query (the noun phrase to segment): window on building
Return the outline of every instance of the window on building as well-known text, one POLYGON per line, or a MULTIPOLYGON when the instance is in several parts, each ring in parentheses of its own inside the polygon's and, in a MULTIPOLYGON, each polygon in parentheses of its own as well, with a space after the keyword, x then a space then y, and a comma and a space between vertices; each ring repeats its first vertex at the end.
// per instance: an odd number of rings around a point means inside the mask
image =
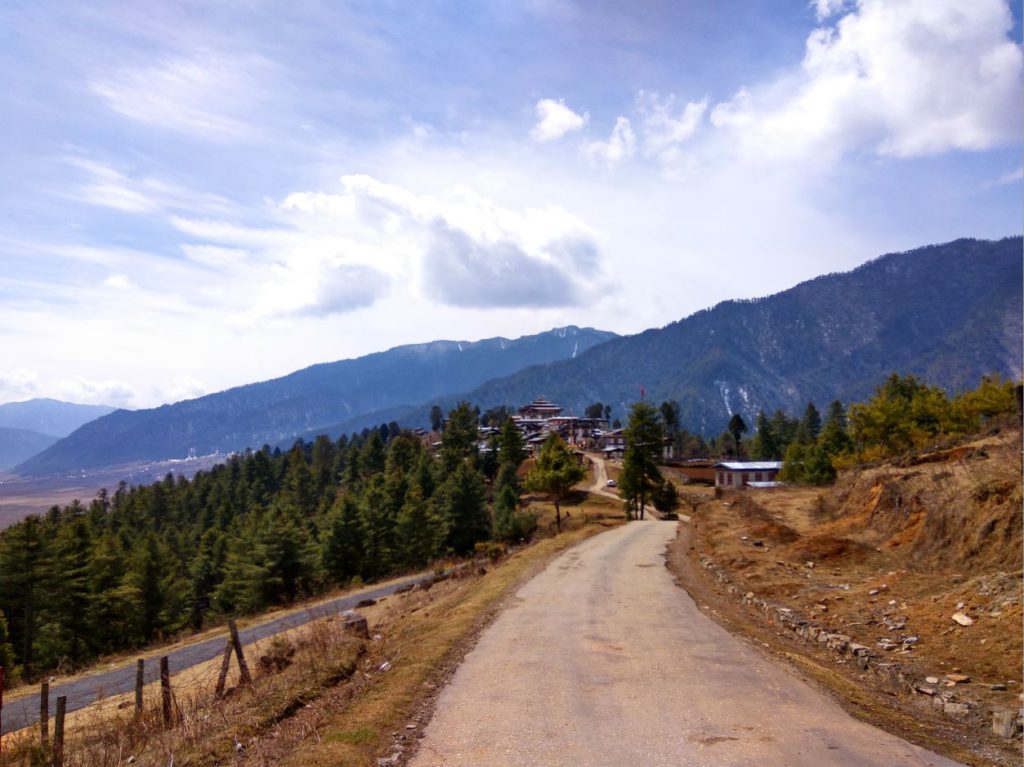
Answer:
POLYGON ((755 481, 757 482, 761 482, 762 480, 762 473, 758 472, 756 473, 755 474, 755 481))

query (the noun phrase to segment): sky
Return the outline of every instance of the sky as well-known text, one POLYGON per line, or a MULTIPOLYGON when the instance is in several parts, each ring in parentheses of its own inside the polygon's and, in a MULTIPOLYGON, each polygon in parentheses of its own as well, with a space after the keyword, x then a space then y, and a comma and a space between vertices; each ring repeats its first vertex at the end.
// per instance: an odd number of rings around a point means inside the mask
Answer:
POLYGON ((574 323, 628 334, 669 323, 726 299, 765 296, 824 273, 844 271, 882 254, 963 237, 998 238, 1023 232, 1024 63, 1019 9, 1002 0, 647 0, 642 3, 559 0, 435 2, 366 1, 79 2, 6 0, 0 14, 0 402, 42 397, 137 408, 158 405, 408 343, 518 336, 574 323))

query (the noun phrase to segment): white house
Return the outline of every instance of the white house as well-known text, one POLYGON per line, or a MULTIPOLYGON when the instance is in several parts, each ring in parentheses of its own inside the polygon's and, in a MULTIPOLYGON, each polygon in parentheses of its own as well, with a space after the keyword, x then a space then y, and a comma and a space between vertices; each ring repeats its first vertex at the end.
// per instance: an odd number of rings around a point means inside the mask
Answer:
POLYGON ((778 484, 777 479, 778 474, 782 467, 782 462, 777 461, 746 462, 742 461, 719 462, 715 466, 715 486, 726 488, 741 488, 746 486, 761 487, 770 487, 778 484))

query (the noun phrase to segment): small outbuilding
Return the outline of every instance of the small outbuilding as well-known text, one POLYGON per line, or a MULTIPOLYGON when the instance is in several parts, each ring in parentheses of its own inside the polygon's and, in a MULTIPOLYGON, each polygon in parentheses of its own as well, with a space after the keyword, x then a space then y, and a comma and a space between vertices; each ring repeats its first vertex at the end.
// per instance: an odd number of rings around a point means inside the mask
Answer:
POLYGON ((719 462, 715 466, 715 486, 729 489, 740 488, 748 486, 757 487, 772 487, 776 485, 778 474, 783 464, 779 461, 762 461, 758 462, 740 461, 719 462))

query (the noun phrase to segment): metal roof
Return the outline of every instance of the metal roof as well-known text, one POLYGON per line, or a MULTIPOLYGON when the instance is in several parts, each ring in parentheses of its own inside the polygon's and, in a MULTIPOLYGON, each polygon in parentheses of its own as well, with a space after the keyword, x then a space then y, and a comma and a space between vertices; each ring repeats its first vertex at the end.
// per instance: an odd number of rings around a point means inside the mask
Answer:
POLYGON ((754 471, 781 470, 783 463, 779 461, 745 462, 722 462, 715 464, 715 468, 721 468, 732 471, 754 471))

